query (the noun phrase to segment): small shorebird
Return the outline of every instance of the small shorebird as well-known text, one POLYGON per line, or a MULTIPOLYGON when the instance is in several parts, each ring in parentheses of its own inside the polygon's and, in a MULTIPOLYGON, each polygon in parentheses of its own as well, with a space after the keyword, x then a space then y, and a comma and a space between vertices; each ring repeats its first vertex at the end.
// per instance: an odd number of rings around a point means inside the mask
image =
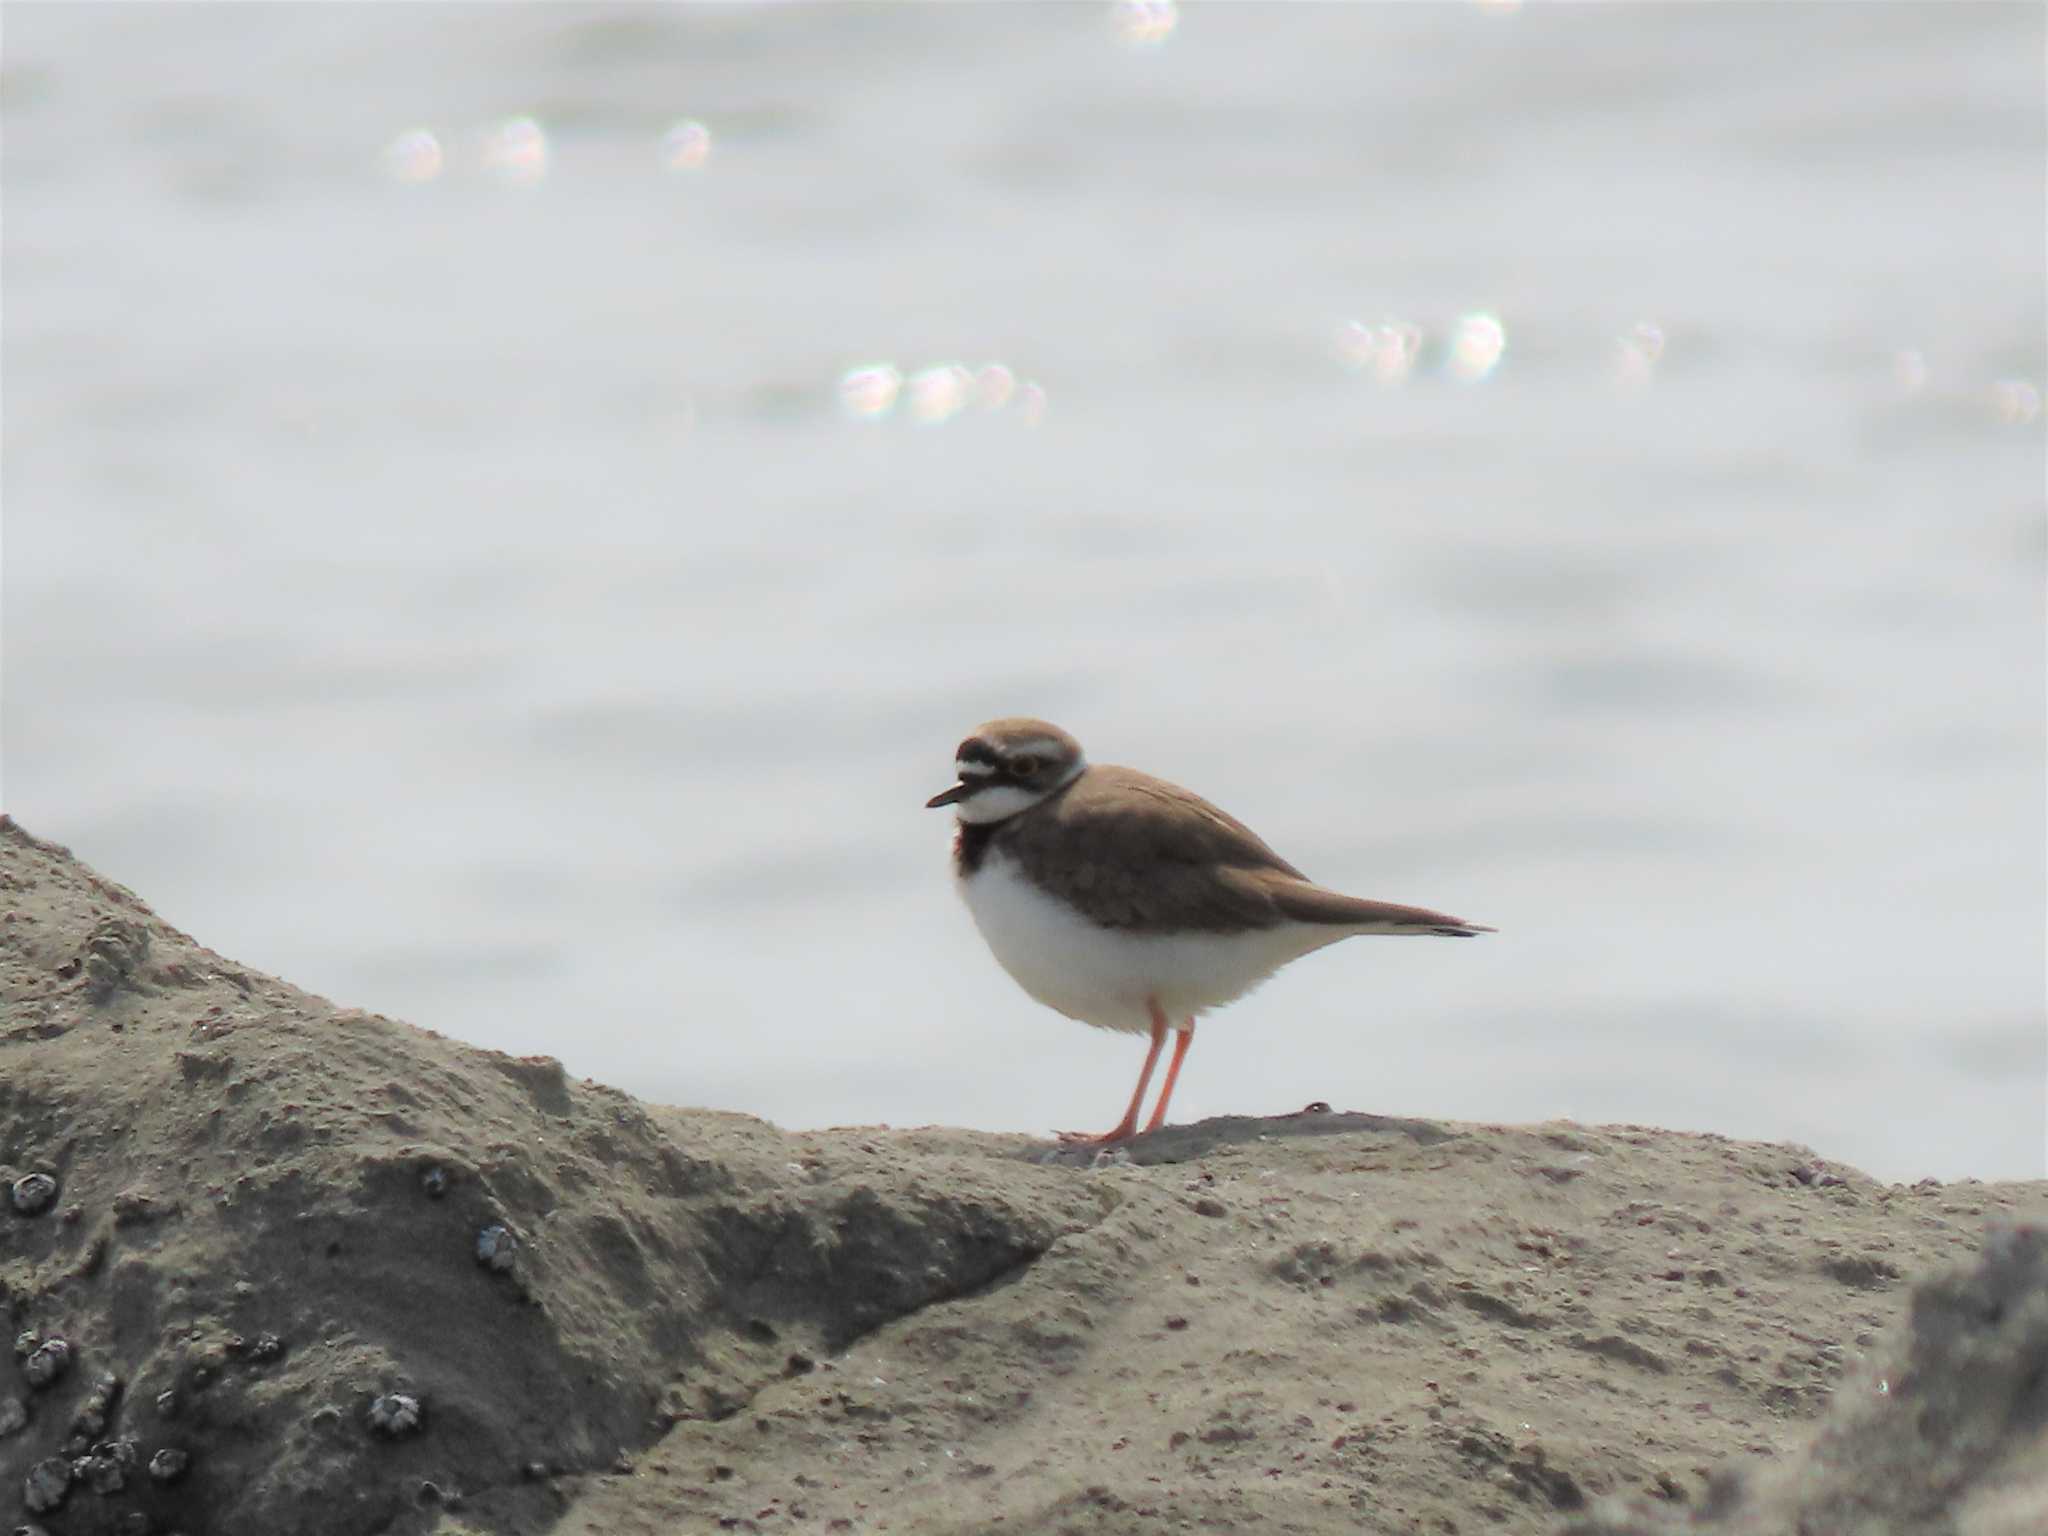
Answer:
POLYGON ((1161 1126, 1199 1015, 1241 997, 1294 959, 1342 939, 1362 934, 1428 934, 1463 937, 1494 930, 1431 910, 1355 898, 1316 885, 1237 820, 1184 788, 1125 767, 1089 765, 1076 738, 1044 720, 1010 717, 983 724, 958 745, 955 764, 958 782, 926 803, 957 810, 954 863, 957 886, 994 957, 1030 997, 1071 1018, 1105 1029, 1150 1033, 1150 1049, 1122 1121, 1102 1136, 1063 1133, 1062 1141, 1110 1145, 1135 1135, 1145 1093, 1170 1029, 1177 1041, 1147 1132, 1161 1126))

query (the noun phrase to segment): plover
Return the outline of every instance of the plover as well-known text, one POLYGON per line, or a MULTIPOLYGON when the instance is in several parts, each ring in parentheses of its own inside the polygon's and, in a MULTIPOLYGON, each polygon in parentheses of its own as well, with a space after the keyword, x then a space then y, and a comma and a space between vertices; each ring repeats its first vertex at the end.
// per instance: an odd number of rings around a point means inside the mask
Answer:
POLYGON ((957 783, 927 801, 928 808, 952 806, 958 819, 953 858, 957 886, 994 957, 1029 996, 1066 1016, 1104 1029, 1150 1034, 1150 1047, 1123 1119, 1101 1136, 1066 1132, 1065 1141, 1112 1144, 1136 1135, 1143 1099, 1169 1031, 1177 1040, 1147 1132, 1161 1126, 1199 1016, 1243 996, 1291 961, 1339 940, 1362 934, 1470 936, 1493 929, 1424 908, 1360 899, 1316 885, 1238 820, 1184 788, 1129 768, 1089 764, 1076 738, 1042 719, 1004 718, 979 726, 956 749, 957 783))

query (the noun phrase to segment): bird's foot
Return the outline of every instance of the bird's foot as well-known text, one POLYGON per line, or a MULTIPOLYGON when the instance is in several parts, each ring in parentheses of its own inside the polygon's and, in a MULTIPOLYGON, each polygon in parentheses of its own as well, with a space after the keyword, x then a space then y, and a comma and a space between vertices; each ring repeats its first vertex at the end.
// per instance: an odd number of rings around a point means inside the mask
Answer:
POLYGON ((1135 1127, 1131 1125, 1121 1125, 1105 1133, 1089 1133, 1074 1131, 1057 1132, 1054 1137, 1061 1146, 1070 1148, 1089 1147, 1111 1147, 1129 1140, 1135 1135, 1135 1127))

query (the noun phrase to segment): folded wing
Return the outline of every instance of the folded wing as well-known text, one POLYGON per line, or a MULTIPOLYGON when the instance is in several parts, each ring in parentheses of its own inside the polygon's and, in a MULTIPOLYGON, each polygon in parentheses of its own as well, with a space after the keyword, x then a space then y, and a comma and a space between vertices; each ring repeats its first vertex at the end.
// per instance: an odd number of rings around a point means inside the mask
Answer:
POLYGON ((1039 883, 1067 897, 1104 927, 1140 932, 1230 931, 1299 922, 1368 933, 1468 935, 1492 930, 1430 909, 1364 900, 1318 887, 1236 818, 1177 785, 1128 769, 1105 766, 1094 769, 1068 790, 1020 818, 1010 848, 1039 883))

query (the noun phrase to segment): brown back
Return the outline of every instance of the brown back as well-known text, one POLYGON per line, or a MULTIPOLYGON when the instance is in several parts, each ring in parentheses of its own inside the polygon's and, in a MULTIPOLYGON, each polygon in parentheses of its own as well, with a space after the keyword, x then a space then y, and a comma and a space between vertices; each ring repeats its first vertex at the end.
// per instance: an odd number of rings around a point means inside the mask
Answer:
POLYGON ((1269 928, 1288 921, 1338 926, 1385 925, 1389 931, 1449 931, 1469 926, 1426 909, 1366 901, 1319 888, 1237 819, 1184 788, 1125 767, 1091 767, 1065 789, 992 829, 989 846, 1017 860, 1031 880, 1069 901, 1102 927, 1139 932, 1220 931, 1269 928))

